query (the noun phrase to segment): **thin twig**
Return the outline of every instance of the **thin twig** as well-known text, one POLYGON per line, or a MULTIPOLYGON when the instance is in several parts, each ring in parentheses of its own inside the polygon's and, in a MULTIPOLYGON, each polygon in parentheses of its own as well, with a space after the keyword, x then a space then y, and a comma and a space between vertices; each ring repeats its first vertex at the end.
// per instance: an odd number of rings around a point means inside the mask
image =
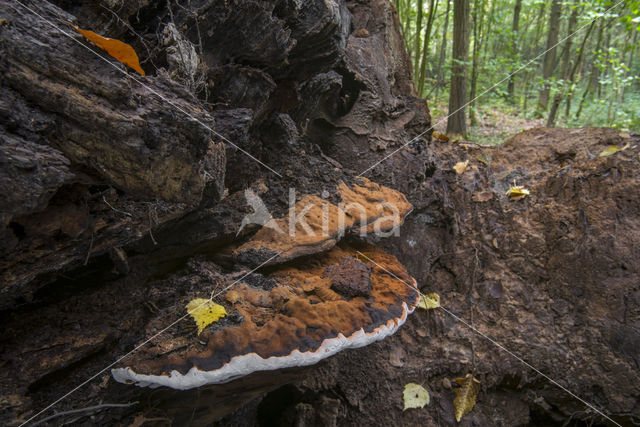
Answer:
POLYGON ((152 230, 153 224, 153 220, 151 210, 151 206, 149 206, 148 215, 149 213, 149 234, 154 245, 156 245, 158 244, 153 235, 152 230))
POLYGON ((94 240, 94 232, 92 231, 91 237, 90 244, 86 257, 83 263, 83 264, 85 267, 88 263, 93 246, 94 240))
POLYGON ((104 195, 103 194, 102 198, 105 203, 113 210, 116 212, 121 213, 130 217, 132 217, 134 216, 130 213, 117 209, 110 204, 106 199, 104 195))
POLYGON ((120 404, 114 403, 115 404, 107 403, 93 406, 89 407, 83 408, 60 412, 44 418, 36 423, 32 424, 32 427, 43 424, 53 419, 63 416, 79 413, 100 410, 107 408, 127 408, 138 404, 140 402, 137 401, 124 404, 120 404))

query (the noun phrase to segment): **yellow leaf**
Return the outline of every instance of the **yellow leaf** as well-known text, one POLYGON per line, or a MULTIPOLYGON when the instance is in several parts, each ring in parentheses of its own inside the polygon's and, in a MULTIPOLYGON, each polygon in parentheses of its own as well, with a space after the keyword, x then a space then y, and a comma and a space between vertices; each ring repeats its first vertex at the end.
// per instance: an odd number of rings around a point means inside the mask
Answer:
POLYGON ((198 328, 198 335, 209 325, 215 322, 226 315, 226 311, 224 307, 211 301, 211 300, 200 298, 196 298, 189 302, 186 307, 187 311, 193 318, 198 328))
POLYGON ((432 309, 440 307, 440 296, 436 293, 431 293, 427 295, 422 294, 419 302, 418 307, 425 310, 432 309))
POLYGON ((480 382, 471 375, 473 374, 468 374, 463 378, 456 378, 455 381, 461 386, 454 390, 455 395, 454 402, 456 420, 459 422, 463 416, 469 413, 473 408, 476 402, 476 397, 478 393, 480 382))
POLYGON ((427 390, 422 387, 421 385, 413 383, 409 383, 405 385, 403 394, 404 408, 403 410, 414 408, 422 408, 430 402, 430 396, 427 390))
POLYGON ((468 160, 464 162, 458 162, 453 168, 456 172, 458 175, 462 174, 467 170, 469 162, 469 160, 468 160))
POLYGON ((610 145, 604 150, 599 154, 599 157, 603 157, 610 156, 620 151, 622 151, 628 148, 629 147, 629 143, 628 143, 622 148, 620 148, 616 145, 610 145))
POLYGON ((507 190, 506 195, 509 196, 510 200, 514 201, 519 200, 530 194, 529 190, 525 188, 522 186, 516 186, 514 185, 507 190))
POLYGON ((128 66, 143 76, 145 76, 145 73, 140 66, 138 57, 134 49, 130 45, 115 39, 103 37, 90 30, 84 30, 72 24, 67 22, 74 29, 81 34, 88 40, 101 49, 107 52, 111 56, 120 62, 128 66))

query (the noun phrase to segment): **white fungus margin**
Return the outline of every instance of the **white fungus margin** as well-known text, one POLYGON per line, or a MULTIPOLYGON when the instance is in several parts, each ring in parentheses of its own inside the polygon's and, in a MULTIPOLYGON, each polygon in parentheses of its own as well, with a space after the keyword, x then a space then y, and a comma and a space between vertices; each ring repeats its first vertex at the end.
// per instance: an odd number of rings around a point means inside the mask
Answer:
POLYGON ((362 347, 391 335, 397 331, 399 327, 405 323, 407 316, 415 310, 418 300, 410 309, 405 302, 401 303, 403 310, 400 318, 392 319, 368 333, 362 328, 348 337, 341 334, 334 338, 325 339, 316 351, 302 352, 294 350, 287 356, 275 356, 264 359, 255 353, 246 354, 233 357, 230 361, 219 368, 212 371, 203 371, 194 366, 184 375, 174 369, 169 375, 148 375, 135 373, 130 367, 112 369, 111 372, 114 379, 120 383, 133 384, 142 387, 156 388, 162 386, 166 386, 173 389, 186 390, 210 384, 222 384, 258 371, 274 370, 312 365, 345 349, 362 347))

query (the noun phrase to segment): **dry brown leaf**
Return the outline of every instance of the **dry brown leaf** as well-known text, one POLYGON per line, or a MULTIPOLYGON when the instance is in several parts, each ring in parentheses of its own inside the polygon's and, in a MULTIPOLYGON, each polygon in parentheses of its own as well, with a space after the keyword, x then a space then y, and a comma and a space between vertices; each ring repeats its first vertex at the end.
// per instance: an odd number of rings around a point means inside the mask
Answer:
POLYGON ((469 413, 473 408, 476 402, 476 397, 478 393, 480 381, 478 381, 472 374, 468 374, 463 378, 456 378, 455 381, 461 386, 454 390, 455 395, 454 402, 456 420, 459 422, 463 416, 469 413))
POLYGON ((115 39, 103 37, 90 30, 84 30, 70 23, 67 23, 74 29, 95 45, 105 51, 111 56, 120 62, 128 66, 143 76, 145 76, 145 73, 140 66, 139 59, 134 49, 130 45, 115 39))
POLYGON ((481 192, 475 193, 472 196, 472 200, 479 203, 486 202, 492 199, 493 197, 493 192, 489 191, 485 191, 481 192))
POLYGON ((439 139, 437 140, 445 141, 449 141, 449 137, 447 135, 434 131, 432 134, 433 137, 439 139))

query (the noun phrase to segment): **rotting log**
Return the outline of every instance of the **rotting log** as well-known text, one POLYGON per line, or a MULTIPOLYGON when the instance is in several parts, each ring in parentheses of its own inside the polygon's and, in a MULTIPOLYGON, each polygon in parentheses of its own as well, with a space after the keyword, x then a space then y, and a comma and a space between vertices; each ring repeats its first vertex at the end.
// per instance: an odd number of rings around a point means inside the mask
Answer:
POLYGON ((26 1, 21 3, 2 1, 0 12, 5 23, 0 28, 0 252, 0 306, 6 305, 17 292, 28 299, 29 290, 19 288, 39 277, 45 280, 48 273, 58 273, 69 266, 84 263, 91 257, 139 239, 161 224, 185 214, 199 205, 216 203, 222 195, 225 169, 225 150, 210 130, 216 121, 183 87, 160 75, 146 78, 134 73, 83 38, 64 22, 75 19, 47 2, 26 1))

